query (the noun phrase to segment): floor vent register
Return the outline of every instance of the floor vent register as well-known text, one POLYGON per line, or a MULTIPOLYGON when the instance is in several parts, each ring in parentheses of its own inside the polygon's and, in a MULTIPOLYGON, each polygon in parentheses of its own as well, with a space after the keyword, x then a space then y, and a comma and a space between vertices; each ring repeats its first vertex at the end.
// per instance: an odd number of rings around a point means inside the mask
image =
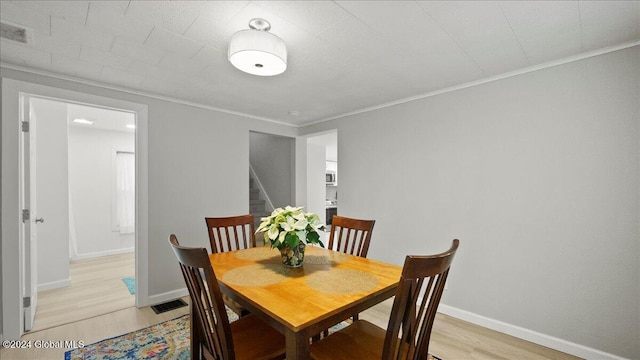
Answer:
POLYGON ((187 306, 187 305, 188 304, 181 299, 177 299, 179 300, 175 300, 160 304, 152 306, 151 307, 156 314, 158 314, 166 312, 182 307, 187 306))

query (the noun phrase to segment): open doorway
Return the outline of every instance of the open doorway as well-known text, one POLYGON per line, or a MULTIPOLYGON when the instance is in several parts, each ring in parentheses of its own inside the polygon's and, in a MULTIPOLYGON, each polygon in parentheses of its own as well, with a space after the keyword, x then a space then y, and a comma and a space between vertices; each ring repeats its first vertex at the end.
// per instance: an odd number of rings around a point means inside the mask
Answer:
POLYGON ((294 205, 294 182, 295 143, 293 138, 270 134, 255 132, 249 132, 250 141, 249 158, 250 185, 249 189, 250 201, 250 211, 254 216, 256 229, 258 227, 261 217, 267 216, 276 208, 282 208, 288 205, 294 205))
POLYGON ((135 232, 135 113, 54 99, 30 96, 30 119, 37 129, 36 142, 36 186, 38 217, 40 221, 37 234, 37 307, 32 332, 111 312, 135 305, 135 232))
POLYGON ((330 231, 331 221, 332 217, 338 213, 339 206, 338 195, 338 143, 337 130, 315 135, 310 135, 307 139, 307 146, 308 174, 313 174, 313 179, 307 179, 307 198, 309 202, 314 203, 321 193, 324 207, 324 211, 322 217, 327 225, 327 235, 330 231))
MULTIPOLYGON (((1 252, 2 274, 2 335, 5 340, 18 340, 27 328, 25 319, 26 312, 31 310, 30 304, 37 304, 37 298, 33 301, 28 301, 27 297, 37 294, 37 281, 31 281, 29 285, 35 284, 27 293, 27 275, 37 274, 37 270, 25 275, 26 269, 37 263, 37 255, 25 246, 25 232, 26 224, 35 228, 43 224, 35 222, 40 217, 35 210, 29 221, 24 221, 23 195, 27 193, 24 178, 21 174, 24 168, 23 157, 24 140, 30 132, 24 132, 24 114, 30 112, 22 105, 23 96, 33 94, 37 97, 53 99, 63 99, 68 102, 80 104, 93 104, 110 109, 122 109, 136 114, 135 148, 136 152, 136 203, 135 258, 135 300, 137 308, 150 304, 148 289, 148 159, 148 106, 144 104, 37 84, 6 78, 2 78, 2 143, 2 220, 1 252), (35 260, 27 262, 27 258, 35 260)), ((67 254, 61 258, 69 260, 68 248, 59 247, 67 254)))

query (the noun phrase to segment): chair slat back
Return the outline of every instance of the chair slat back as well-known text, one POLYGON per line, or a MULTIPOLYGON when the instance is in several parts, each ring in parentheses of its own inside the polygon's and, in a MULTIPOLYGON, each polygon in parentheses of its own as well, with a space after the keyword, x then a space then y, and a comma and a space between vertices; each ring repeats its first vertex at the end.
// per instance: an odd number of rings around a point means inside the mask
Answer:
POLYGON ((191 326, 199 326, 199 337, 201 341, 201 346, 207 357, 218 359, 235 359, 235 354, 229 321, 222 298, 222 294, 216 277, 210 263, 206 248, 192 248, 180 246, 176 236, 172 234, 169 239, 171 245, 178 260, 191 300, 192 312, 196 318, 192 320, 191 326))
POLYGON ((254 216, 251 214, 229 217, 206 217, 205 220, 207 225, 211 248, 212 253, 217 253, 243 249, 256 246, 254 223, 254 216))
POLYGON ((459 245, 459 240, 455 239, 450 249, 441 254, 426 256, 407 256, 404 265, 399 285, 397 290, 388 325, 383 350, 383 359, 427 359, 428 350, 432 327, 448 275, 452 260, 459 245))
POLYGON ((335 215, 332 219, 331 230, 329 240, 328 248, 345 253, 366 258, 367 255, 375 220, 364 220, 345 217, 335 215))

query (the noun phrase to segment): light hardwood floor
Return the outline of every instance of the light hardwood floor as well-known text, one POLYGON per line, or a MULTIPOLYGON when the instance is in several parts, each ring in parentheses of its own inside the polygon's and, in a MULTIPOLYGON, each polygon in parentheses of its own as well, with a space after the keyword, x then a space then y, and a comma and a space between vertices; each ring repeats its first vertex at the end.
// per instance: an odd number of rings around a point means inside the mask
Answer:
POLYGON ((128 277, 134 277, 134 269, 135 257, 133 252, 129 253, 73 261, 70 265, 71 286, 39 292, 37 311, 32 331, 37 331, 124 309, 135 305, 135 296, 130 294, 121 278, 128 277))
MULTIPOLYGON (((439 313, 434 324, 430 346, 430 352, 444 360, 471 359, 510 359, 533 360, 551 359, 566 360, 578 358, 494 331, 459 320, 439 313)), ((183 315, 188 313, 188 306, 161 314, 156 314, 148 307, 138 309, 131 306, 105 314, 95 314, 90 318, 31 332, 23 336, 22 340, 41 341, 81 341, 88 344, 123 334, 183 315)), ((25 350, 7 349, 0 349, 0 359, 63 359, 66 348, 38 349, 33 348, 25 350)), ((388 321, 392 300, 388 300, 362 313, 360 317, 384 328, 388 321)), ((102 297, 111 296, 110 292, 118 288, 113 285, 102 297)), ((87 305, 80 304, 83 313, 87 314, 87 305)), ((117 266, 114 264, 106 266, 113 272, 117 266)), ((93 275, 100 279, 104 275, 97 271, 93 275)), ((91 271, 81 271, 82 275, 91 271)), ((120 284, 129 296, 124 285, 120 284)), ((188 298, 183 299, 188 302, 188 298)))
MULTIPOLYGON (((484 359, 503 360, 511 359, 526 360, 541 360, 545 359, 560 360, 576 360, 580 358, 542 346, 470 323, 439 313, 437 313, 432 332, 429 348, 430 353, 445 360, 469 359, 480 360, 484 359)), ((360 314, 360 318, 371 322, 385 329, 391 310, 393 299, 390 299, 380 304, 375 306, 360 314)))

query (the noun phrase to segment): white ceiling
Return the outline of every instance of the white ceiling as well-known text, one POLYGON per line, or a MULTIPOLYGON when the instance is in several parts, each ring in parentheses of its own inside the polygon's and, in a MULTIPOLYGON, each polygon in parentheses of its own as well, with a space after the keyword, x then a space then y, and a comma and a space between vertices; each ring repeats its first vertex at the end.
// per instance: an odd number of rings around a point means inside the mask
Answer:
POLYGON ((638 42, 640 38, 640 1, 472 1, 456 2, 434 1, 2 1, 0 5, 0 20, 32 28, 33 44, 24 45, 2 38, 0 44, 0 59, 6 67, 25 67, 206 106, 296 125, 304 124, 416 96, 609 47, 638 42), (289 54, 287 72, 276 77, 258 77, 239 72, 226 59, 228 40, 234 32, 247 28, 249 20, 256 17, 265 18, 272 24, 271 32, 286 41, 289 54))

